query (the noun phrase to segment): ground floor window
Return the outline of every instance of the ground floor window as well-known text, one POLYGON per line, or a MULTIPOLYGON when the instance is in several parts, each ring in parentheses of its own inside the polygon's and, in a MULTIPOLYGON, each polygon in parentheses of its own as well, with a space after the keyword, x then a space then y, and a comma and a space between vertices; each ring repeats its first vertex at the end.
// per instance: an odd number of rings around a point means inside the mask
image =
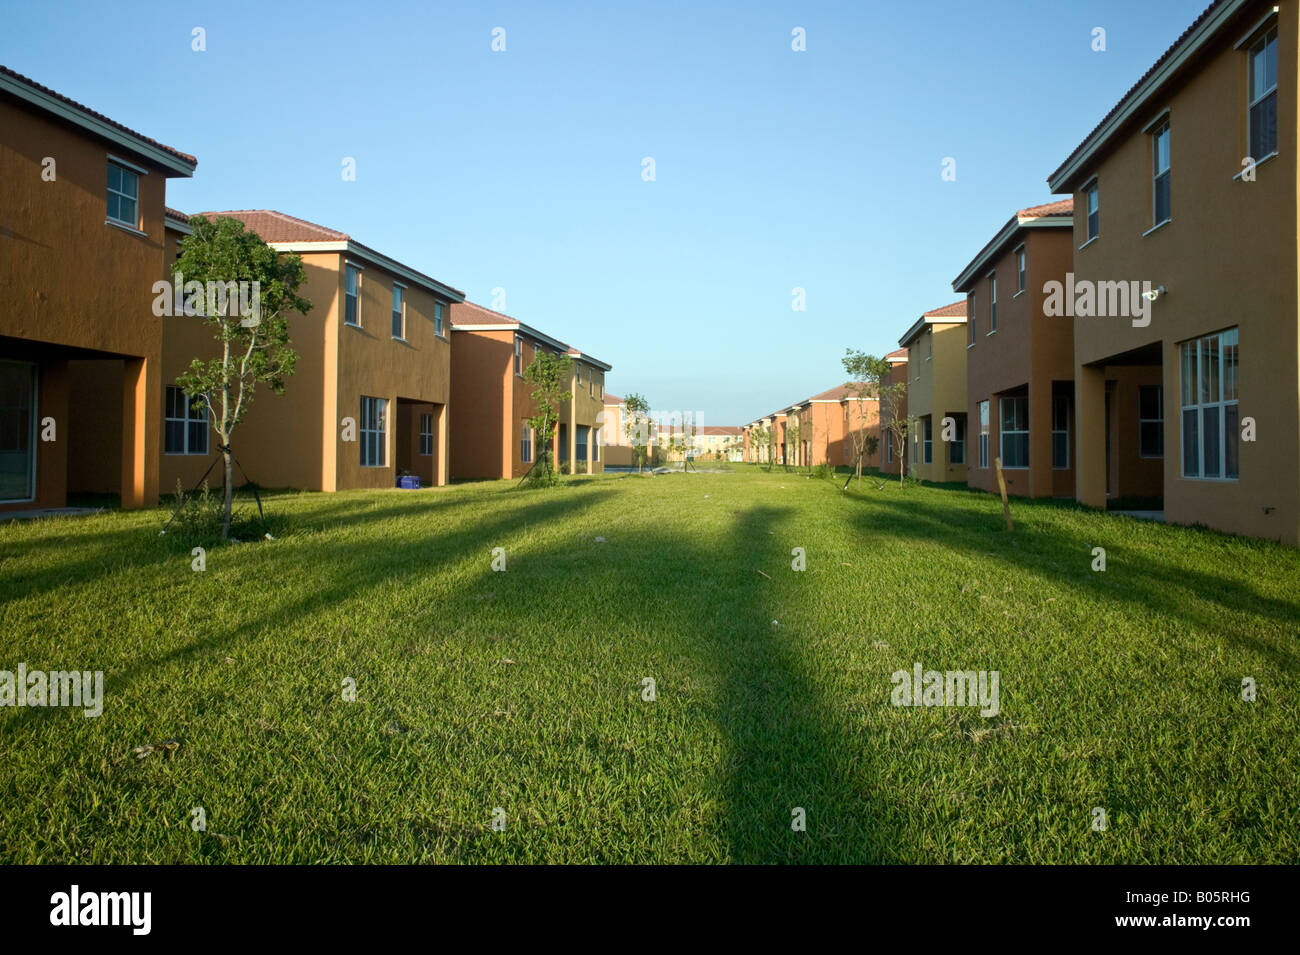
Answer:
POLYGON ((533 450, 532 429, 525 420, 522 425, 521 430, 521 462, 526 463, 531 463, 533 450))
POLYGON ((1069 398, 1064 395, 1054 395, 1052 401, 1052 468, 1057 469, 1068 469, 1070 465, 1069 434, 1070 404, 1069 398))
POLYGON ((1238 478, 1238 330, 1234 328, 1180 344, 1180 371, 1182 466, 1182 477, 1233 479, 1238 478))
POLYGON ((386 437, 387 409, 387 400, 383 398, 361 396, 360 448, 361 466, 366 467, 385 467, 387 443, 386 437))
POLYGON ((181 388, 167 385, 165 397, 164 437, 166 454, 181 455, 206 455, 209 449, 209 424, 204 399, 200 397, 192 400, 181 388))
POLYGON ((1164 438, 1163 423, 1163 397, 1161 385, 1144 385, 1139 387, 1139 456, 1143 458, 1162 458, 1164 438))
POLYGON ((593 454, 593 462, 600 462, 600 448, 603 440, 602 435, 603 428, 597 428, 594 433, 593 454))
POLYGON ((888 432, 885 433, 886 451, 886 460, 891 463, 894 461, 894 453, 893 436, 888 432))
POLYGON ((958 414, 953 416, 954 422, 954 437, 950 444, 949 463, 954 465, 965 464, 966 418, 966 414, 958 414))
POLYGON ((978 467, 986 469, 989 465, 989 439, 990 417, 990 403, 987 399, 978 403, 978 423, 979 427, 978 442, 978 467))
POLYGON ((1007 468, 1027 468, 1029 464, 1028 396, 1000 398, 1001 423, 1000 440, 1002 467, 1007 468))
POLYGON ((420 417, 419 440, 419 454, 423 456, 431 456, 433 449, 433 415, 430 413, 422 413, 420 417))
POLYGON ((0 361, 0 501, 26 501, 35 498, 37 382, 37 366, 31 363, 0 361))
POLYGON ((928 464, 932 463, 932 419, 929 415, 921 419, 922 425, 922 441, 923 453, 922 458, 924 463, 928 464))

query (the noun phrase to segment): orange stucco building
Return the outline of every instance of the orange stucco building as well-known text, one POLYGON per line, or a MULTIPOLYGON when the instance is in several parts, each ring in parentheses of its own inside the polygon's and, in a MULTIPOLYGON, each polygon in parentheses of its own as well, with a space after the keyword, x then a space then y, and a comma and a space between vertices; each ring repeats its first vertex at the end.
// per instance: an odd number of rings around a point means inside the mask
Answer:
POLYGON ((1047 179, 1053 192, 1074 197, 1074 262, 1070 285, 1060 298, 1074 310, 1074 364, 1078 500, 1099 507, 1118 497, 1160 496, 1166 520, 1296 543, 1300 537, 1300 269, 1298 261, 1297 128, 1300 123, 1300 4, 1220 0, 1210 5, 1047 179))
POLYGON ((953 283, 953 291, 967 295, 966 356, 967 485, 998 493, 995 464, 1000 459, 1008 493, 1032 497, 1073 497, 1075 454, 1073 438, 1073 320, 1068 317, 1046 317, 1043 308, 1047 282, 1064 282, 1073 262, 1073 202, 1066 200, 1019 210, 965 267, 953 283))
POLYGON ((0 310, 0 510, 63 507, 70 491, 119 493, 124 508, 154 505, 159 491, 158 435, 161 419, 163 328, 151 311, 153 285, 164 272, 166 179, 192 175, 196 158, 159 143, 32 81, 0 66, 0 254, 0 288, 5 289, 5 307, 0 310))
MULTIPOLYGON (((201 213, 208 218, 227 216, 239 220, 277 251, 300 255, 307 278, 298 293, 314 304, 306 315, 289 315, 290 340, 299 360, 281 396, 259 386, 247 415, 235 430, 231 446, 246 476, 260 485, 329 491, 352 488, 393 488, 402 473, 418 477, 423 487, 447 484, 451 361, 450 306, 463 300, 463 293, 360 243, 347 234, 269 209, 201 213)), ((163 317, 163 426, 155 436, 164 492, 198 481, 216 453, 214 435, 193 424, 194 415, 174 381, 193 358, 215 355, 214 329, 198 317, 163 317)), ((175 261, 180 239, 191 230, 182 215, 170 219, 169 263, 175 261)))
POLYGON ((538 458, 534 432, 524 421, 537 412, 530 387, 523 374, 539 349, 569 356, 573 362, 568 399, 560 408, 560 420, 553 440, 555 461, 568 473, 600 473, 605 400, 604 376, 612 367, 514 318, 469 302, 455 304, 451 316, 454 344, 452 352, 452 401, 458 420, 451 439, 451 475, 456 478, 507 479, 524 475, 538 458))

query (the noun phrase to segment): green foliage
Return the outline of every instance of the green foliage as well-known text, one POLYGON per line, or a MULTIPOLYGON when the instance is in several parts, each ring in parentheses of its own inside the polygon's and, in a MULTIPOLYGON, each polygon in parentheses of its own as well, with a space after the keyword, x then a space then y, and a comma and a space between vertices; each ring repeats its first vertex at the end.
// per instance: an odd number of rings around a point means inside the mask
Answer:
POLYGON ((536 413, 526 421, 533 430, 539 453, 529 476, 530 486, 546 487, 553 486, 559 481, 553 459, 553 444, 561 404, 569 398, 572 369, 572 361, 568 355, 557 355, 539 349, 524 373, 524 378, 533 388, 531 397, 536 406, 536 413))
POLYGON ((634 460, 639 471, 646 462, 649 430, 649 418, 650 406, 644 395, 634 392, 625 397, 624 403, 627 417, 623 425, 625 432, 632 444, 634 460))
POLYGON ((184 275, 186 287, 192 283, 248 283, 256 288, 257 310, 253 316, 244 315, 228 300, 197 318, 212 327, 219 347, 218 357, 196 358, 175 381, 191 399, 202 399, 224 460, 223 539, 229 536, 233 514, 231 437, 253 402, 257 384, 264 384, 274 393, 284 393, 285 379, 293 373, 297 357, 290 344, 288 320, 291 313, 305 314, 314 306, 297 293, 306 276, 299 256, 278 253, 236 219, 222 216, 214 220, 195 215, 189 222, 194 232, 183 239, 174 271, 184 275))

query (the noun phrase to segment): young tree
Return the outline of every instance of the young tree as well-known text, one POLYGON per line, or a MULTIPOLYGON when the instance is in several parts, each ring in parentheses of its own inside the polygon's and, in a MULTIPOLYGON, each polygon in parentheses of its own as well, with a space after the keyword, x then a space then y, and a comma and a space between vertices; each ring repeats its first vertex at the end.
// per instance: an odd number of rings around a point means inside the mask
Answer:
POLYGON ((857 411, 857 427, 850 431, 856 461, 855 470, 860 487, 863 457, 874 454, 880 440, 870 433, 867 427, 868 415, 867 401, 878 399, 880 420, 885 421, 890 441, 898 441, 901 483, 905 469, 905 450, 909 423, 901 415, 901 408, 906 399, 906 380, 887 385, 892 367, 886 359, 847 348, 841 363, 850 378, 850 415, 857 411))
POLYGON ((796 467, 798 466, 801 447, 800 442, 800 435, 802 427, 799 414, 788 414, 786 420, 786 451, 783 463, 785 470, 789 472, 792 456, 796 467))
POLYGON ((299 255, 278 253, 235 218, 193 216, 189 223, 194 232, 184 238, 174 270, 185 277, 186 311, 198 303, 199 292, 189 293, 193 282, 206 289, 222 288, 222 295, 204 295, 203 321, 214 328, 214 338, 220 345, 221 357, 204 360, 196 358, 175 381, 197 407, 201 402, 218 437, 224 468, 222 540, 228 539, 232 517, 233 495, 232 434, 251 406, 258 382, 266 385, 273 393, 283 394, 285 378, 292 375, 297 358, 289 339, 288 316, 293 313, 306 314, 313 304, 296 293, 306 277, 299 255), (241 300, 225 295, 225 288, 244 282, 253 290, 251 315, 243 312, 241 300))
POLYGON ((634 456, 639 474, 646 460, 649 435, 649 404, 643 395, 635 392, 627 396, 624 401, 627 417, 624 425, 625 431, 633 446, 634 456))
POLYGON ((572 371, 572 359, 566 355, 555 355, 539 349, 524 373, 524 379, 534 388, 531 397, 536 406, 536 413, 527 419, 527 423, 537 437, 539 453, 534 464, 534 471, 540 465, 541 471, 533 482, 544 485, 554 485, 558 480, 552 459, 554 437, 558 422, 560 407, 570 394, 570 382, 572 371))

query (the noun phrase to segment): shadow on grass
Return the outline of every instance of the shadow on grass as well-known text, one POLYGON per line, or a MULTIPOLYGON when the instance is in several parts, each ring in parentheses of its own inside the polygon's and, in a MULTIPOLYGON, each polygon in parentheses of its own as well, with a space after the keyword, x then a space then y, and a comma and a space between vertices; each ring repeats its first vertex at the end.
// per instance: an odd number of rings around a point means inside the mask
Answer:
MULTIPOLYGON (((1086 511, 1074 502, 1020 500, 1013 514, 1017 525, 1011 534, 1002 529, 1000 511, 976 511, 944 505, 942 499, 877 495, 867 498, 854 521, 862 537, 924 541, 977 558, 991 557, 1028 575, 1053 579, 1098 601, 1123 602, 1186 621, 1207 632, 1214 632, 1261 656, 1290 676, 1300 675, 1297 647, 1224 628, 1224 617, 1201 608, 1207 600, 1225 613, 1248 612, 1264 618, 1294 635, 1300 616, 1300 601, 1268 597, 1228 577, 1154 561, 1151 552, 1125 540, 1127 528, 1116 524, 1115 532, 1088 539, 1042 520, 1046 511, 1086 511), (1092 547, 1105 546, 1108 570, 1104 573, 1091 571, 1092 547)), ((1167 533, 1185 535, 1188 547, 1205 546, 1205 560, 1214 560, 1214 546, 1236 540, 1193 528, 1166 528, 1167 533)), ((1276 553, 1278 569, 1300 582, 1295 553, 1264 541, 1251 544, 1276 553)))
MULTIPOLYGON (((493 520, 473 523, 456 532, 401 539, 378 536, 359 542, 353 539, 342 542, 317 538, 300 543, 298 549, 273 556, 269 550, 258 556, 271 561, 286 560, 274 570, 284 575, 306 569, 314 584, 309 588, 299 586, 278 591, 287 598, 259 606, 258 611, 233 624, 214 615, 215 632, 105 674, 105 701, 137 682, 155 680, 155 671, 222 650, 230 650, 270 628, 291 624, 298 630, 311 632, 314 615, 341 607, 351 599, 371 589, 421 578, 430 573, 430 566, 459 561, 476 552, 488 567, 494 541, 510 539, 523 526, 566 520, 597 504, 611 490, 592 487, 586 494, 561 496, 519 495, 504 513, 495 511, 493 520)), ((55 708, 21 708, 0 724, 7 735, 59 713, 55 708)), ((420 512, 397 505, 377 510, 379 514, 360 515, 339 521, 350 526, 400 515, 417 518, 420 512)), ((187 560, 181 570, 169 564, 168 573, 191 574, 187 560)), ((152 547, 140 564, 147 565, 157 561, 152 547)), ((60 578, 69 565, 61 565, 49 574, 60 578)), ((91 664, 83 669, 99 669, 91 664)))

